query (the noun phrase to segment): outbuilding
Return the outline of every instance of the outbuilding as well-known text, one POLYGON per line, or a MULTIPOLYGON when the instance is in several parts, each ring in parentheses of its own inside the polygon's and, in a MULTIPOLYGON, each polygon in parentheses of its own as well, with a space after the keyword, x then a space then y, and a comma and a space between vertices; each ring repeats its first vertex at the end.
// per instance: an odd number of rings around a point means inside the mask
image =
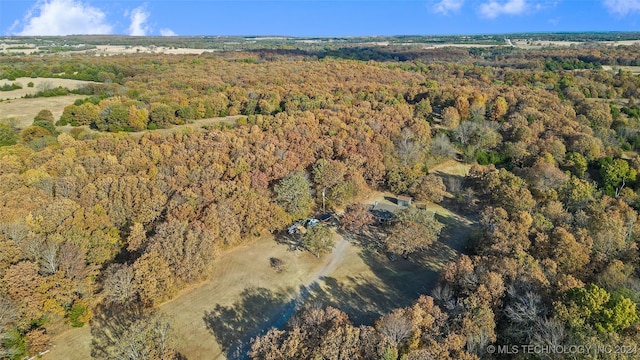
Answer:
POLYGON ((397 196, 397 205, 407 207, 411 205, 412 199, 411 197, 405 196, 399 195, 401 196, 397 196))

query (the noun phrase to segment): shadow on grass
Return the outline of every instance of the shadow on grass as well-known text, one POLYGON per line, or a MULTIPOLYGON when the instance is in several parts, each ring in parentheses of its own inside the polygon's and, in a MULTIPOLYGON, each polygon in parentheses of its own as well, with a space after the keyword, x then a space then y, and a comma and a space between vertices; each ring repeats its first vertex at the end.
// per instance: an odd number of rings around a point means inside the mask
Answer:
POLYGON ((473 231, 473 226, 469 221, 453 213, 444 215, 436 214, 436 218, 445 225, 440 237, 424 251, 412 254, 407 259, 399 258, 393 262, 381 249, 385 238, 383 229, 372 227, 346 237, 361 246, 360 256, 375 276, 353 274, 339 281, 331 277, 324 278, 320 287, 312 291, 310 301, 318 302, 325 306, 333 306, 345 312, 356 325, 371 325, 379 316, 396 308, 409 306, 421 295, 430 293, 433 288, 444 265, 453 260, 465 250, 473 231))
MULTIPOLYGON (((433 242, 432 246, 440 243, 458 252, 466 252, 471 239, 473 235, 474 226, 467 221, 464 221, 463 218, 455 213, 451 212, 450 214, 444 215, 436 213, 435 218, 445 226, 440 235, 437 242, 433 242)), ((426 252, 430 252, 429 248, 426 252)))
POLYGON ((372 279, 356 275, 350 276, 345 280, 339 281, 332 277, 325 277, 319 287, 313 289, 309 301, 320 303, 324 306, 331 306, 346 312, 355 325, 371 325, 380 315, 390 311, 395 308, 409 305, 423 293, 427 290, 424 284, 429 279, 434 278, 438 275, 429 269, 402 260, 392 263, 383 255, 363 250, 361 255, 366 262, 371 265, 378 279, 372 279))
POLYGON ((282 293, 275 293, 267 288, 246 288, 240 295, 240 299, 230 306, 217 305, 211 310, 205 312, 203 319, 208 329, 217 339, 226 355, 226 359, 247 359, 251 344, 251 339, 264 334, 273 326, 277 327, 295 312, 297 301, 289 300, 287 295, 282 293))
POLYGON ((289 234, 285 231, 274 233, 274 240, 279 244, 285 245, 288 247, 288 251, 295 251, 301 249, 301 236, 297 234, 289 234))
POLYGON ((92 337, 91 350, 91 356, 95 358, 108 358, 118 351, 116 349, 120 344, 122 335, 127 333, 137 322, 142 320, 145 316, 144 308, 137 302, 122 304, 99 304, 95 310, 94 315, 90 322, 90 329, 92 337))

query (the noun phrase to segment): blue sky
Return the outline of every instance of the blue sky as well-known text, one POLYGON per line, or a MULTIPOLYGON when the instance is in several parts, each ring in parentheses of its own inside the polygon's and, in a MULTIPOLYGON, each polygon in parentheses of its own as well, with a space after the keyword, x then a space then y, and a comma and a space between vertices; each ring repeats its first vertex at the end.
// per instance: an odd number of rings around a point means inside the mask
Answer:
POLYGON ((397 35, 473 34, 524 32, 606 31, 640 31, 640 0, 380 0, 295 0, 281 1, 259 0, 186 0, 182 1, 162 0, 136 1, 132 0, 0 0, 0 35, 120 34, 125 35, 265 35, 322 36, 397 35))

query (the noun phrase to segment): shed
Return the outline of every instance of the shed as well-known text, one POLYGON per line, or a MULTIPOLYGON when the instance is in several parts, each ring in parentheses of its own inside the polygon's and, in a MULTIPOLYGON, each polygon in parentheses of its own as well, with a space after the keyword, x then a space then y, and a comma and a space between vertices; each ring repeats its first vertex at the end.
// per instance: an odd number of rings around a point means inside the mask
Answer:
POLYGON ((397 196, 397 205, 400 206, 410 206, 412 201, 412 198, 407 196, 397 196))

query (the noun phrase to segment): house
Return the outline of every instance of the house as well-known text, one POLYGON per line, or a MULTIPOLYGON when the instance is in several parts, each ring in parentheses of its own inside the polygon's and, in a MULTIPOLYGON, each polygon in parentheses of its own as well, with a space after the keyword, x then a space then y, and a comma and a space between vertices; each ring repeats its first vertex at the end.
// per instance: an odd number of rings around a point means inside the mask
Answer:
POLYGON ((400 206, 407 207, 411 205, 412 199, 411 197, 400 195, 402 196, 397 196, 396 201, 397 201, 397 205, 400 206))

